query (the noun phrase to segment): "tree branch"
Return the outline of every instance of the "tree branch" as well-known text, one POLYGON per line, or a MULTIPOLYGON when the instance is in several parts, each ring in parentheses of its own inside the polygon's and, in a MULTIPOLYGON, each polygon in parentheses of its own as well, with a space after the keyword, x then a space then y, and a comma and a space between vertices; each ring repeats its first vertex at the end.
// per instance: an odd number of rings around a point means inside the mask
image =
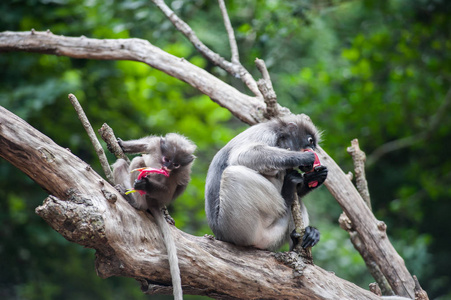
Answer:
POLYGON ((77 98, 73 94, 69 94, 68 97, 74 107, 77 114, 93 145, 96 153, 97 154, 103 170, 108 181, 112 184, 113 182, 113 175, 106 156, 104 151, 99 141, 98 140, 92 127, 77 98))
POLYGON ((233 28, 230 21, 224 1, 225 0, 218 0, 221 13, 223 17, 224 23, 228 36, 232 54, 231 56, 231 60, 232 64, 240 64, 239 58, 239 54, 233 28))
POLYGON ((188 24, 179 18, 166 4, 163 0, 151 0, 166 16, 173 24, 175 28, 183 34, 194 46, 201 54, 213 63, 221 68, 233 76, 242 80, 248 87, 255 96, 259 99, 262 97, 255 81, 250 73, 238 62, 233 62, 233 54, 234 52, 232 43, 231 42, 232 52, 232 62, 228 61, 202 43, 195 33, 188 24))
POLYGON ((365 165, 366 157, 365 153, 360 149, 359 144, 357 139, 351 140, 351 147, 347 147, 347 152, 351 155, 354 163, 354 168, 356 180, 356 187, 359 193, 369 208, 371 211, 372 209, 371 203, 368 186, 365 173, 365 165))
POLYGON ((245 95, 204 70, 190 63, 184 59, 169 54, 145 40, 137 39, 94 39, 83 37, 68 37, 55 35, 49 32, 7 32, 0 32, 0 52, 13 51, 23 51, 66 56, 74 58, 109 60, 128 60, 142 62, 180 80, 184 81, 208 96, 215 102, 224 107, 241 120, 248 124, 255 124, 264 120, 263 113, 266 107, 259 99, 245 95))
POLYGON ((130 159, 128 157, 123 151, 119 144, 117 139, 113 131, 109 125, 105 123, 104 123, 100 129, 98 131, 103 139, 107 145, 108 148, 113 155, 118 159, 120 158, 125 160, 128 163, 130 163, 130 159))
POLYGON ((403 260, 395 250, 390 242, 386 233, 386 227, 385 223, 376 219, 357 191, 347 176, 322 148, 318 147, 316 151, 320 157, 321 165, 326 165, 329 170, 327 179, 324 183, 335 198, 351 221, 353 226, 364 244, 365 244, 369 253, 373 257, 390 284, 395 294, 407 297, 414 298, 414 282, 412 277, 408 271, 403 260))
MULTIPOLYGON (((366 245, 361 240, 358 234, 353 227, 352 223, 349 218, 345 213, 342 213, 339 219, 340 227, 349 233, 351 242, 362 257, 370 273, 376 281, 380 292, 384 295, 394 295, 394 293, 375 260, 368 251, 366 245)), ((370 210, 372 210, 369 192, 365 174, 365 163, 366 157, 365 153, 361 150, 357 139, 351 140, 351 147, 347 147, 347 152, 351 155, 354 163, 354 169, 356 177, 356 187, 360 195, 370 210)))
POLYGON ((269 119, 276 117, 280 114, 278 107, 277 98, 276 94, 273 88, 272 82, 270 78, 269 73, 263 60, 257 58, 255 61, 257 67, 261 73, 263 77, 262 79, 258 80, 257 84, 259 89, 263 96, 263 98, 266 104, 266 110, 264 116, 269 119))

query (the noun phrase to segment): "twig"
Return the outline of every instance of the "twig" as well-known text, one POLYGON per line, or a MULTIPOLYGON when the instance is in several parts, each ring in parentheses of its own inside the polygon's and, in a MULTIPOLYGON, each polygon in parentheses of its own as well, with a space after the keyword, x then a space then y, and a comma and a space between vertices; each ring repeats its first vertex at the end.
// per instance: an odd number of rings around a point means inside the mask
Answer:
POLYGON ((223 17, 224 23, 228 36, 232 54, 231 57, 231 62, 234 64, 239 64, 239 54, 237 45, 233 29, 227 11, 224 1, 225 0, 218 0, 221 13, 223 17))
POLYGON ((356 187, 358 191, 369 208, 372 210, 371 202, 365 172, 365 166, 366 156, 364 152, 360 149, 358 139, 351 140, 351 147, 347 147, 347 152, 351 155, 354 163, 354 168, 356 180, 356 187))
POLYGON ((427 293, 427 292, 422 289, 418 280, 416 276, 414 275, 413 274, 413 279, 415 283, 415 289, 414 287, 415 295, 415 300, 429 300, 427 293))
POLYGON ((233 63, 228 61, 210 49, 204 44, 200 40, 188 24, 179 18, 166 4, 163 0, 151 0, 166 16, 173 24, 175 28, 188 38, 188 39, 200 53, 213 63, 223 69, 234 77, 239 78, 244 82, 255 96, 261 100, 262 96, 255 81, 250 73, 239 63, 233 63))
POLYGON ((368 157, 367 162, 367 166, 371 166, 378 160, 383 156, 391 152, 406 148, 423 141, 429 139, 432 134, 437 131, 444 118, 449 115, 448 109, 449 110, 451 106, 451 87, 447 93, 443 102, 437 110, 435 114, 431 116, 428 123, 430 124, 429 128, 415 135, 403 138, 389 142, 379 147, 368 157))
MULTIPOLYGON (((364 243, 362 243, 361 239, 353 227, 352 223, 346 214, 343 212, 339 219, 340 227, 347 231, 350 235, 350 239, 355 248, 361 255, 370 273, 376 281, 383 295, 394 295, 394 293, 385 277, 372 256, 368 251, 364 243)), ((354 171, 356 179, 356 188, 369 209, 372 210, 371 202, 365 172, 365 166, 366 156, 364 152, 360 149, 358 139, 351 140, 351 146, 347 148, 347 152, 351 155, 354 163, 354 171)))
POLYGON ((280 114, 278 107, 277 98, 276 94, 273 88, 269 73, 263 60, 256 58, 255 63, 257 67, 261 73, 263 78, 258 80, 257 84, 259 89, 263 96, 263 98, 266 104, 266 111, 263 115, 268 119, 274 118, 280 114))
POLYGON ((99 158, 100 163, 108 181, 113 185, 113 176, 107 159, 104 151, 100 143, 96 137, 95 133, 90 123, 79 102, 73 94, 69 94, 68 97, 75 109, 79 118, 89 137, 99 158))
POLYGON ((116 137, 111 127, 105 123, 104 123, 100 129, 98 131, 104 141, 106 142, 108 150, 117 158, 121 158, 125 160, 126 160, 128 164, 130 161, 129 159, 124 153, 118 142, 116 137))
MULTIPOLYGON (((291 207, 292 211, 293 220, 295 225, 295 230, 299 235, 300 233, 300 241, 302 241, 302 239, 305 233, 305 227, 301 211, 301 209, 299 201, 297 196, 295 193, 295 199, 291 207)), ((309 264, 313 264, 313 259, 311 251, 311 248, 304 249, 301 245, 303 243, 299 242, 293 250, 301 255, 301 256, 304 260, 304 262, 309 264)))

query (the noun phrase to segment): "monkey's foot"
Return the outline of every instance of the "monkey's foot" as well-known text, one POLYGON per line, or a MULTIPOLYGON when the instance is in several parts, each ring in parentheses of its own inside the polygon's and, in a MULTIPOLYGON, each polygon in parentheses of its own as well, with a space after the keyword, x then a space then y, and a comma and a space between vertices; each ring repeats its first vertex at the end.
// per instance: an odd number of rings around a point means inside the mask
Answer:
POLYGON ((170 215, 166 207, 165 206, 162 210, 163 214, 164 217, 167 222, 171 225, 175 225, 175 221, 174 220, 170 215))
MULTIPOLYGON (((320 235, 319 230, 315 228, 310 226, 305 227, 305 231, 304 235, 302 239, 301 247, 305 249, 308 248, 315 246, 319 241, 320 239, 320 235)), ((293 243, 292 249, 296 248, 296 247, 299 243, 301 239, 301 234, 293 230, 293 231, 290 235, 291 238, 293 243)))
POLYGON ((309 226, 308 225, 305 229, 305 233, 302 242, 301 247, 305 249, 306 248, 312 247, 316 245, 319 241, 320 239, 320 235, 319 230, 313 227, 309 226))
POLYGON ((123 196, 127 196, 126 195, 127 190, 122 185, 118 184, 113 187, 123 196))
POLYGON ((300 236, 302 235, 295 230, 297 229, 295 229, 291 232, 290 237, 292 241, 292 245, 290 250, 292 250, 296 248, 296 247, 299 243, 302 236, 300 236))

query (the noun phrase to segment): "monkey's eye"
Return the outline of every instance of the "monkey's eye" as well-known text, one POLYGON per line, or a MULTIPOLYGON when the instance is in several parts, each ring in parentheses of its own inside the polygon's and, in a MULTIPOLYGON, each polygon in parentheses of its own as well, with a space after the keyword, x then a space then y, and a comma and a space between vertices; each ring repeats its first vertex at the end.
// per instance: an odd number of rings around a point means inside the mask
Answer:
POLYGON ((164 162, 169 162, 170 160, 170 159, 164 156, 163 159, 164 162))
POLYGON ((313 137, 309 137, 308 140, 308 141, 310 145, 314 145, 314 141, 313 137))
POLYGON ((176 169, 180 167, 180 164, 173 164, 173 167, 176 169))

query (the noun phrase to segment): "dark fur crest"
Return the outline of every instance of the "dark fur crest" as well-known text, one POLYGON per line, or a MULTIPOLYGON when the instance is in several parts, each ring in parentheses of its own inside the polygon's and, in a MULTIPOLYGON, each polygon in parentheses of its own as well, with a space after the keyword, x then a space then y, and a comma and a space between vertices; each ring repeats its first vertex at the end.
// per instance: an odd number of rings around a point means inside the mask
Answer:
POLYGON ((317 129, 313 123, 306 118, 299 118, 299 116, 286 116, 288 117, 279 118, 272 121, 272 127, 278 138, 276 145, 281 148, 285 149, 289 149, 294 151, 298 151, 302 149, 311 148, 315 149, 317 145, 321 139, 321 133, 317 129), (312 146, 308 139, 310 137, 312 137, 314 142, 312 146))

